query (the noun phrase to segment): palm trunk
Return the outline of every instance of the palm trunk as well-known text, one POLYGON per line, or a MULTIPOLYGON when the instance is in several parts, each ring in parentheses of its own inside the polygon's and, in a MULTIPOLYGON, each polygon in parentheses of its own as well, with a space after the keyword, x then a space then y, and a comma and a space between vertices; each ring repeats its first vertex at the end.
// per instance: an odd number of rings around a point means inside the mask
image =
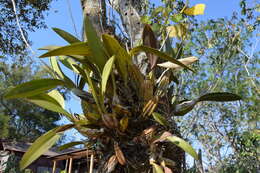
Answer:
MULTIPOLYGON (((139 44, 142 37, 143 25, 140 20, 140 16, 142 15, 142 10, 141 5, 143 2, 143 0, 110 0, 111 4, 114 9, 119 13, 122 21, 123 26, 130 39, 130 43, 131 47, 135 46, 139 44)), ((123 166, 117 167, 115 172, 121 172, 119 173, 128 172, 145 173, 151 172, 151 167, 149 161, 149 157, 148 153, 152 149, 147 145, 138 145, 134 144, 131 146, 122 146, 122 150, 127 151, 126 158, 131 168, 128 166, 124 168, 123 166)), ((99 35, 100 34, 104 33, 108 26, 106 20, 106 5, 105 0, 81 0, 82 7, 83 11, 83 15, 88 15, 99 35)), ((158 151, 162 156, 170 159, 174 161, 176 165, 171 169, 175 173, 182 173, 185 163, 185 156, 183 151, 179 148, 174 145, 167 143, 163 143, 161 147, 165 150, 158 151)), ((139 68, 141 72, 145 75, 147 75, 148 69, 148 57, 144 54, 140 54, 132 60, 139 68)), ((100 165, 100 170, 104 170, 101 167, 106 165, 105 163, 109 157, 113 152, 113 147, 107 146, 103 156, 99 164, 100 165)), ((136 127, 130 127, 133 128, 140 128, 145 129, 155 125, 154 121, 149 121, 143 122, 136 122, 136 127)), ((169 110, 170 104, 170 99, 163 99, 164 104, 157 107, 162 110, 169 113, 173 111, 169 110)), ((167 130, 174 134, 180 136, 178 128, 175 122, 173 120, 171 128, 167 130)), ((126 97, 123 95, 119 95, 119 100, 126 100, 126 97)), ((158 131, 166 130, 162 128, 157 128, 158 131)))

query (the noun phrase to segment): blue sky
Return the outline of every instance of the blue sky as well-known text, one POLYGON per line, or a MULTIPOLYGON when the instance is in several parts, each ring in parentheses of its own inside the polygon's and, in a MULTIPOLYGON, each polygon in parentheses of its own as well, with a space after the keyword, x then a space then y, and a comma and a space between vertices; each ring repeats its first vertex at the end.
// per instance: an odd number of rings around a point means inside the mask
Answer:
MULTIPOLYGON (((39 48, 48 45, 66 45, 67 43, 53 32, 51 28, 53 27, 57 27, 67 31, 75 35, 77 35, 71 19, 70 15, 73 15, 76 27, 77 33, 79 36, 81 32, 82 18, 82 13, 81 9, 80 0, 58 0, 53 2, 48 15, 46 17, 46 23, 48 27, 47 29, 38 30, 35 32, 29 34, 29 39, 33 41, 32 49, 37 52, 37 56, 41 54, 41 51, 36 50, 39 48)), ((232 15, 233 11, 239 11, 239 0, 190 0, 190 5, 194 5, 198 3, 202 3, 206 4, 205 15, 197 16, 197 19, 202 20, 223 17, 228 17, 232 15)), ((73 112, 77 112, 80 113, 80 106, 79 101, 76 97, 72 97, 72 101, 67 104, 67 108, 73 112)), ((160 1, 153 0, 153 2, 157 3, 160 1)))

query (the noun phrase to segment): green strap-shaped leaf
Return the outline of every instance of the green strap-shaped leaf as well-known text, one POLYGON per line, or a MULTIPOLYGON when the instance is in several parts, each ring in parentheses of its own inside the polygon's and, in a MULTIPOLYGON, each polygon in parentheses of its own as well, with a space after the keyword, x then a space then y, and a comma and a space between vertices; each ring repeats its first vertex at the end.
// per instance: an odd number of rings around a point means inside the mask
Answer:
POLYGON ((171 62, 178 65, 182 66, 184 68, 194 72, 194 70, 182 63, 176 59, 175 59, 164 53, 155 49, 145 46, 138 46, 134 48, 130 51, 131 56, 132 55, 134 55, 142 51, 149 53, 150 53, 154 54, 163 59, 171 62))
POLYGON ((59 105, 55 104, 52 102, 46 100, 34 99, 27 99, 28 101, 41 107, 54 112, 60 113, 66 116, 69 120, 73 121, 73 116, 64 109, 59 105))
POLYGON ((204 95, 200 97, 199 96, 199 101, 213 101, 222 102, 235 101, 243 99, 239 96, 238 95, 226 92, 217 92, 215 93, 209 93, 204 95))
POLYGON ((192 147, 192 146, 182 139, 176 136, 170 136, 166 138, 168 140, 174 144, 181 148, 186 152, 191 155, 194 159, 198 160, 198 156, 196 152, 192 147))
POLYGON ((132 64, 132 61, 130 56, 127 52, 119 43, 116 39, 109 35, 105 34, 103 34, 102 37, 103 42, 106 49, 110 56, 115 56, 116 60, 115 65, 116 63, 116 67, 119 71, 119 72, 125 81, 127 80, 128 73, 127 72, 127 66, 128 64, 132 64))
POLYGON ((104 48, 100 39, 97 34, 97 33, 92 25, 92 24, 88 17, 86 15, 85 17, 84 24, 86 37, 89 44, 88 45, 93 57, 96 61, 96 64, 99 68, 101 72, 108 58, 104 51, 104 48))
POLYGON ((61 151, 72 147, 78 145, 84 144, 85 143, 80 141, 77 141, 73 142, 67 143, 59 147, 60 152, 61 151))
POLYGON ((68 55, 78 55, 87 56, 91 56, 90 50, 87 43, 85 42, 80 42, 78 43, 73 43, 73 44, 62 47, 55 49, 51 50, 48 52, 40 56, 40 58, 55 56, 68 55))
POLYGON ((63 131, 64 131, 74 126, 70 126, 66 125, 64 126, 58 127, 49 131, 41 136, 31 145, 27 151, 23 156, 21 161, 20 162, 20 169, 22 169, 22 170, 29 166, 29 165, 52 147, 58 140, 61 136, 63 131))
POLYGON ((98 95, 98 91, 97 87, 93 82, 90 76, 90 74, 77 65, 74 65, 75 69, 76 67, 77 69, 80 73, 83 78, 87 81, 88 85, 90 88, 92 92, 91 92, 98 107, 99 111, 99 113, 103 114, 102 113, 101 102, 103 102, 99 99, 98 95))
POLYGON ((109 78, 110 74, 112 70, 115 58, 113 55, 107 62, 104 67, 102 74, 102 81, 101 86, 102 86, 101 90, 103 95, 105 94, 107 82, 109 78))
POLYGON ((58 90, 53 90, 47 94, 49 95, 49 96, 56 100, 63 109, 65 108, 65 102, 64 98, 60 93, 58 90))
POLYGON ((155 112, 153 113, 152 114, 153 118, 160 124, 164 126, 167 126, 168 124, 167 120, 164 118, 166 117, 164 117, 160 114, 156 112, 155 112))
POLYGON ((37 49, 40 50, 48 50, 48 51, 60 48, 63 46, 49 45, 49 46, 45 46, 41 48, 37 49))
POLYGON ((78 70, 72 65, 77 65, 77 62, 72 59, 72 58, 64 56, 60 56, 58 57, 60 62, 69 69, 73 71, 75 73, 79 74, 78 70))
POLYGON ((50 57, 50 61, 52 68, 56 74, 56 77, 57 75, 58 79, 60 79, 64 80, 68 88, 74 88, 75 86, 71 79, 64 74, 60 67, 60 65, 59 65, 57 60, 56 57, 50 57))
POLYGON ((24 83, 17 86, 8 91, 10 92, 6 93, 4 97, 7 99, 19 98, 23 98, 32 96, 37 95, 51 89, 55 88, 60 85, 64 85, 65 84, 64 81, 63 81, 56 79, 36 79, 38 80, 33 80, 29 82, 24 83))
POLYGON ((44 100, 52 103, 58 106, 62 106, 61 105, 58 100, 57 100, 53 97, 48 94, 44 93, 40 94, 33 96, 27 98, 27 99, 32 100, 44 100))
POLYGON ((57 28, 52 28, 57 34, 69 43, 73 43, 80 42, 80 40, 76 38, 76 37, 65 31, 61 29, 57 28))
POLYGON ((154 172, 157 173, 164 173, 163 168, 157 164, 153 162, 151 163, 153 166, 154 172))

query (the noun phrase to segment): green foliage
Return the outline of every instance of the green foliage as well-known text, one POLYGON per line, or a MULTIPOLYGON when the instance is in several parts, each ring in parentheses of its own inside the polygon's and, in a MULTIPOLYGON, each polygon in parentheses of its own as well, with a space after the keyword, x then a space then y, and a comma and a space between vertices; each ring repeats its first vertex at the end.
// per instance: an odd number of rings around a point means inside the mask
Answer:
POLYGON ((9 133, 9 122, 10 118, 8 116, 1 114, 0 115, 0 138, 4 138, 8 137, 9 133))
POLYGON ((242 150, 238 150, 240 143, 238 139, 243 139, 243 134, 249 130, 257 128, 259 101, 259 82, 257 75, 259 72, 259 51, 253 48, 257 43, 253 41, 258 39, 255 36, 255 31, 251 27, 251 22, 253 23, 255 19, 250 19, 250 22, 246 22, 235 15, 230 19, 222 19, 210 20, 206 22, 201 22, 195 25, 188 44, 185 48, 184 56, 192 54, 200 58, 199 63, 193 67, 199 72, 192 80, 188 79, 190 75, 183 73, 184 79, 183 84, 183 89, 180 93, 184 92, 185 97, 193 97, 206 91, 217 92, 221 90, 228 91, 242 95, 244 101, 239 104, 212 104, 204 103, 203 106, 198 106, 190 113, 190 117, 185 117, 184 121, 180 119, 182 132, 192 139, 200 144, 204 152, 204 160, 209 161, 210 165, 208 168, 211 172, 234 172, 238 171, 243 172, 253 172, 257 169, 257 158, 254 154, 254 144, 252 148, 247 150, 251 157, 245 157, 242 150), (193 81, 200 81, 196 83, 193 81), (251 54, 246 52, 252 52, 251 54), (204 69, 203 71, 198 69, 204 69))
POLYGON ((4 61, 0 61, 0 81, 1 79, 0 88, 0 102, 1 122, 7 126, 0 126, 1 128, 6 127, 4 131, 9 131, 8 135, 3 136, 8 139, 14 139, 18 141, 22 140, 25 141, 31 142, 45 132, 55 127, 58 120, 60 120, 60 116, 56 113, 51 112, 33 105, 29 103, 19 99, 6 101, 3 98, 4 93, 6 92, 8 87, 16 86, 17 85, 33 79, 38 79, 46 76, 46 73, 39 68, 29 63, 22 66, 23 62, 16 62, 16 64, 8 64, 4 61), (7 125, 5 122, 9 119, 7 125), (40 70, 34 70, 38 68, 40 70), (3 119, 2 115, 5 115, 3 119))
MULTIPOLYGON (((0 21, 2 22, 0 30, 0 41, 1 53, 6 56, 12 56, 16 55, 23 60, 26 54, 24 51, 26 49, 26 45, 22 39, 19 29, 17 25, 13 9, 12 1, 0 0, 0 12, 1 10, 0 21)), ((26 32, 31 32, 41 28, 46 28, 44 21, 46 11, 48 11, 50 7, 52 0, 40 1, 27 1, 19 0, 15 1, 20 23, 22 27, 26 39, 28 39, 28 33, 26 32)))
POLYGON ((22 171, 20 170, 19 165, 20 157, 15 155, 16 154, 11 154, 8 159, 6 163, 4 163, 6 167, 6 168, 3 173, 31 173, 31 170, 27 169, 26 169, 22 171))
POLYGON ((24 169, 28 166, 39 157, 51 148, 59 139, 62 133, 63 132, 68 129, 72 127, 71 125, 67 125, 65 126, 61 126, 49 131, 37 139, 35 141, 29 148, 27 151, 23 156, 21 161, 20 162, 20 169, 24 169))

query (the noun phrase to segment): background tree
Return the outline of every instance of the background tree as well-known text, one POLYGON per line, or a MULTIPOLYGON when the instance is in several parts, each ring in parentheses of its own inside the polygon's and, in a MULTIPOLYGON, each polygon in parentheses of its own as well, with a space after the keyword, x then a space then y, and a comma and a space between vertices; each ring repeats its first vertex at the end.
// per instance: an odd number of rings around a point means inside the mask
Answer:
POLYGON ((30 142, 34 141, 35 139, 45 132, 55 127, 58 120, 60 120, 60 116, 56 113, 42 109, 31 104, 25 102, 21 100, 17 100, 7 101, 3 99, 3 95, 6 91, 8 87, 14 86, 20 84, 29 80, 41 78, 48 75, 42 70, 36 70, 38 67, 34 65, 32 67, 31 63, 23 65, 18 63, 14 64, 9 64, 4 61, 0 61, 1 68, 1 72, 0 79, 1 77, 0 92, 1 96, 0 105, 0 111, 3 116, 2 122, 7 126, 1 132, 7 131, 7 128, 10 133, 0 133, 5 135, 1 136, 9 139, 25 141, 30 142), (6 122, 8 118, 8 127, 6 122))
MULTIPOLYGON (((12 1, 0 0, 0 26, 1 24, 0 33, 0 45, 1 49, 0 51, 3 56, 18 56, 22 59, 26 57, 24 55, 27 45, 25 44, 20 32, 20 28, 18 27, 12 1)), ((26 40, 28 40, 28 32, 32 32, 38 29, 42 28, 46 28, 44 21, 45 16, 50 7, 51 0, 42 1, 36 0, 17 0, 13 2, 15 2, 16 6, 16 12, 23 32, 26 40)))
POLYGON ((181 129, 183 135, 198 145, 198 148, 202 149, 202 154, 204 158, 204 166, 211 172, 256 172, 259 168, 257 154, 257 145, 259 145, 259 132, 256 130, 259 129, 258 119, 259 95, 259 80, 257 76, 259 73, 259 39, 257 35, 259 31, 259 18, 256 12, 257 4, 249 4, 242 6, 241 9, 244 15, 240 15, 236 13, 230 18, 224 18, 202 22, 197 22, 192 29, 191 36, 189 42, 184 49, 185 55, 193 54, 200 58, 196 68, 200 71, 192 80, 185 73, 181 74, 183 76, 181 93, 185 93, 186 97, 195 97, 193 94, 197 95, 204 92, 225 90, 230 92, 242 94, 244 100, 238 104, 221 104, 204 103, 198 106, 192 111, 190 115, 181 120, 181 129), (243 9, 246 5, 247 10, 243 9))
POLYGON ((0 130, 1 138, 31 142, 45 132, 55 127, 58 120, 60 120, 60 116, 56 113, 50 112, 30 104, 24 102, 20 100, 7 101, 3 100, 3 94, 7 88, 24 82, 29 80, 47 76, 47 74, 37 63, 32 61, 31 55, 28 51, 26 43, 23 41, 28 40, 28 32, 31 32, 41 28, 45 28, 44 19, 48 10, 49 10, 51 1, 26 1, 15 1, 16 11, 14 11, 14 7, 12 1, 0 1, 0 26, 1 24, 0 33, 0 54, 2 55, 0 61, 0 77, 1 81, 0 88, 0 120, 1 128, 0 130), (20 29, 17 25, 16 14, 17 16, 23 33, 25 37, 24 40, 21 35, 20 29))

